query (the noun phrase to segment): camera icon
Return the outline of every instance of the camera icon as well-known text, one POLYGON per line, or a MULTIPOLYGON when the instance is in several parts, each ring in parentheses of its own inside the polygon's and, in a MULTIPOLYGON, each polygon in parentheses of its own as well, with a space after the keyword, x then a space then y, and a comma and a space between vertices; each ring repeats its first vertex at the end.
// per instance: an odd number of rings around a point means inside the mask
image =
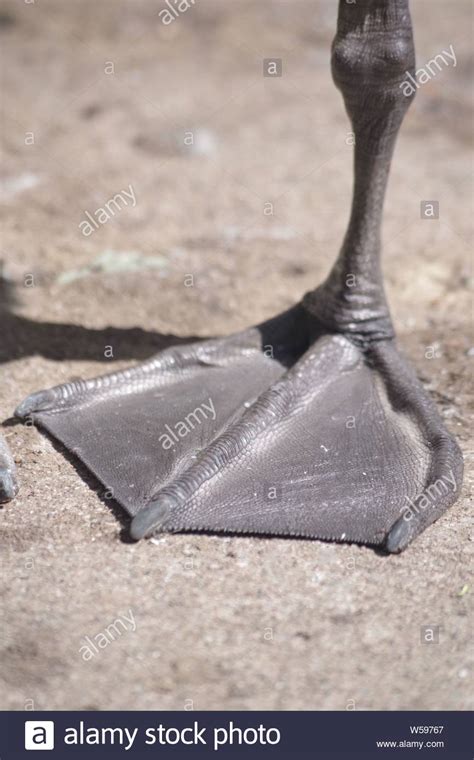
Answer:
POLYGON ((25 721, 25 750, 54 750, 54 721, 25 721))

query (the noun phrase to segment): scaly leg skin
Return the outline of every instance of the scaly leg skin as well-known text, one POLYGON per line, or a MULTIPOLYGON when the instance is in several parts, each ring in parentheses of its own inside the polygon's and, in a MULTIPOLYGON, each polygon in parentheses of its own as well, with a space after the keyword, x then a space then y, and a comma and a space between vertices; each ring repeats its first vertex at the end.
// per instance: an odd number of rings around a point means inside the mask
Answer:
POLYGON ((0 503, 6 502, 14 498, 18 491, 15 467, 13 459, 5 442, 0 433, 0 503))
POLYGON ((384 196, 396 136, 409 103, 400 86, 406 71, 415 72, 414 52, 408 0, 359 0, 354 4, 341 0, 332 56, 334 80, 341 91, 356 136, 354 192, 349 226, 338 258, 327 280, 287 313, 234 336, 167 350, 139 367, 91 380, 67 384, 31 395, 16 410, 18 417, 31 417, 81 458, 132 516, 131 535, 136 539, 158 532, 207 531, 307 537, 383 546, 390 552, 400 552, 455 501, 462 479, 462 455, 414 374, 398 352, 383 287, 380 264, 380 231, 384 196))

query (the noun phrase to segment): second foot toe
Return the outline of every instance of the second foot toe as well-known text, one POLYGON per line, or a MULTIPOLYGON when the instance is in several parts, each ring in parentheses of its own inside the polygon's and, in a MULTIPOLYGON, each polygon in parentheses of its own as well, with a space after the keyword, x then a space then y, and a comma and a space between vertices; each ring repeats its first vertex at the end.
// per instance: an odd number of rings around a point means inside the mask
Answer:
POLYGON ((25 419, 34 413, 46 411, 54 406, 57 401, 57 395, 53 389, 43 390, 31 394, 22 401, 17 407, 14 412, 14 415, 20 419, 25 419))

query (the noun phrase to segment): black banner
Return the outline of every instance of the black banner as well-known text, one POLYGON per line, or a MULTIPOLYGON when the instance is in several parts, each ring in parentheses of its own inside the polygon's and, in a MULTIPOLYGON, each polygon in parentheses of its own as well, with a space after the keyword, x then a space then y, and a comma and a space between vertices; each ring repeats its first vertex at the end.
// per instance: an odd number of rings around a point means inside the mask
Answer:
POLYGON ((183 758, 295 758, 342 760, 380 760, 384 758, 404 758, 427 757, 454 760, 473 760, 472 714, 448 712, 125 712, 66 712, 0 712, 0 760, 32 759, 31 752, 41 750, 49 753, 45 757, 77 760, 84 758, 172 758, 176 760, 183 758))

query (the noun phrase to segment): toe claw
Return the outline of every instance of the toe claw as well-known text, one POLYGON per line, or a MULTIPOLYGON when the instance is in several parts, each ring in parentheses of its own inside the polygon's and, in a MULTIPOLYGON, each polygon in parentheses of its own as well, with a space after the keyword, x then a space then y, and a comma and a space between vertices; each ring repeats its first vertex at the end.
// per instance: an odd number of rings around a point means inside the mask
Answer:
POLYGON ((14 475, 9 468, 0 467, 0 502, 4 502, 12 500, 18 492, 18 486, 14 475))
POLYGON ((137 540, 146 537, 152 533, 160 531, 162 526, 170 512, 172 504, 170 500, 162 497, 150 503, 136 514, 131 523, 130 532, 132 539, 137 540))
POLYGON ((412 532, 410 523, 404 515, 397 520, 390 530, 387 537, 385 546, 388 552, 393 553, 399 553, 405 549, 412 539, 412 532))
POLYGON ((18 405, 14 412, 15 416, 21 419, 27 418, 30 414, 35 412, 46 411, 56 403, 56 395, 53 389, 49 390, 44 390, 31 394, 18 405))

